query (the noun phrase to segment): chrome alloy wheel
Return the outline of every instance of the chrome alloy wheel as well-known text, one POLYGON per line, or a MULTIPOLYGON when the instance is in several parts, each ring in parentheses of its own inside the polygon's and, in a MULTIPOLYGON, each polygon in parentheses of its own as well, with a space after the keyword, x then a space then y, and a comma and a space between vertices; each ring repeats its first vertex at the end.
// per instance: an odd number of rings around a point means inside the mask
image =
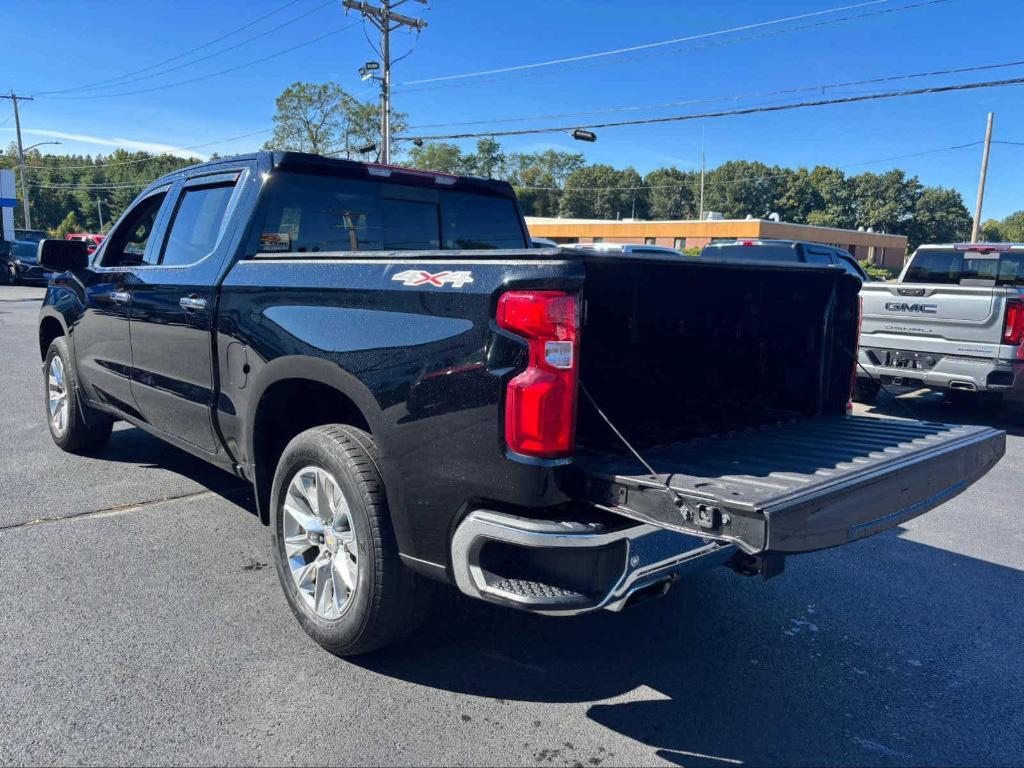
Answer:
POLYGON ((49 417, 54 430, 61 435, 66 431, 68 422, 68 394, 64 364, 60 355, 54 355, 49 366, 47 381, 48 403, 49 417))
POLYGON ((330 620, 338 618, 352 598, 358 579, 358 563, 357 540, 348 503, 334 478, 325 470, 316 466, 307 466, 297 472, 291 480, 284 502, 283 521, 283 541, 288 565, 302 600, 317 616, 330 620))

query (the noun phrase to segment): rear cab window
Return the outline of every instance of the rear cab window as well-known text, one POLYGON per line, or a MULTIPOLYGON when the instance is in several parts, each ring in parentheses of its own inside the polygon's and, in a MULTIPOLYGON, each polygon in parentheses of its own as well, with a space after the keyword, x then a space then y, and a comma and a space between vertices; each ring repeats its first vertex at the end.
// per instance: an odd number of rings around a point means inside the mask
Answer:
POLYGON ((259 256, 340 252, 435 250, 517 249, 528 247, 514 199, 508 197, 410 185, 392 181, 374 181, 336 176, 280 171, 271 175, 257 249, 259 256))
POLYGON ((951 250, 918 251, 914 257, 903 279, 904 283, 956 284, 983 284, 1024 287, 1024 251, 986 254, 951 250))

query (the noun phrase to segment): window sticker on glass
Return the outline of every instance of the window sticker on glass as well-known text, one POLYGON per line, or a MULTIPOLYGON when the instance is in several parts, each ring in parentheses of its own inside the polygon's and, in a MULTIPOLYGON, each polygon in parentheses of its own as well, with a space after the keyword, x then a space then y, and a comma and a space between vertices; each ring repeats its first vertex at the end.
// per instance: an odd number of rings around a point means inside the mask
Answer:
POLYGON ((263 233, 261 234, 259 251, 264 253, 275 252, 289 252, 291 248, 291 237, 289 233, 285 232, 278 232, 276 233, 263 233))

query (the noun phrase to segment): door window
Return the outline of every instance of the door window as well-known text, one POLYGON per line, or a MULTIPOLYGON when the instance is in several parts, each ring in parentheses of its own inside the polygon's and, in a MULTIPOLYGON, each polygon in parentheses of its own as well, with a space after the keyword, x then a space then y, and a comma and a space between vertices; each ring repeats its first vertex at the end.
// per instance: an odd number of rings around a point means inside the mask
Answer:
POLYGON ((167 193, 163 191, 149 196, 137 204, 109 237, 101 266, 109 267, 142 265, 151 234, 155 226, 160 209, 167 193))
POLYGON ((225 213, 234 189, 234 183, 186 188, 179 201, 158 262, 162 266, 182 266, 194 264, 208 255, 215 249, 223 230, 225 213))

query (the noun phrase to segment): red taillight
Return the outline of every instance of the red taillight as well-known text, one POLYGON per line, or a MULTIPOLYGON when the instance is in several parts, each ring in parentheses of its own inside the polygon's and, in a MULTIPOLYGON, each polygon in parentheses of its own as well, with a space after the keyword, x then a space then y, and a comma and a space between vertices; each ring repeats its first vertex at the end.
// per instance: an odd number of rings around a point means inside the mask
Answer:
POLYGON ((575 295, 553 291, 512 291, 500 296, 497 312, 497 325, 527 339, 529 347, 529 366, 508 383, 505 416, 505 437, 509 450, 519 454, 542 458, 561 458, 572 454, 574 445, 579 336, 578 329, 578 303, 575 295))
POLYGON ((1008 299, 1006 306, 1003 334, 1002 339, 1004 344, 1015 345, 1021 344, 1024 339, 1024 301, 1017 299, 1008 299))

